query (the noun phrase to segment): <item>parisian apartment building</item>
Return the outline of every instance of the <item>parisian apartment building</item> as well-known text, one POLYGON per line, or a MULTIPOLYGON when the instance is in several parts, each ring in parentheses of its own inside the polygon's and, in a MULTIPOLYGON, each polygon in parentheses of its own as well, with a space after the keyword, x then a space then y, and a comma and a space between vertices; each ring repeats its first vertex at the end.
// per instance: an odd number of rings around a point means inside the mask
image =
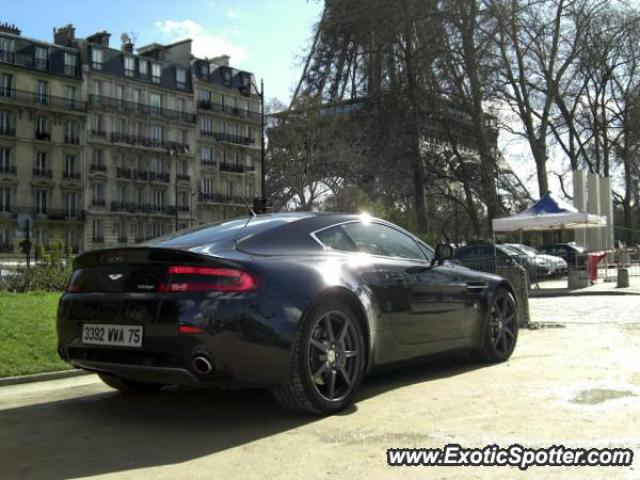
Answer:
POLYGON ((53 43, 27 38, 14 25, 0 24, 0 253, 18 253, 23 233, 18 224, 29 218, 31 241, 45 251, 55 245, 75 253, 101 248, 131 245, 185 228, 244 215, 256 196, 260 196, 260 101, 253 74, 230 67, 229 57, 197 58, 192 55, 190 39, 168 45, 154 44, 136 48, 128 35, 122 34, 115 43, 106 30, 79 39, 72 24, 54 29, 53 43))

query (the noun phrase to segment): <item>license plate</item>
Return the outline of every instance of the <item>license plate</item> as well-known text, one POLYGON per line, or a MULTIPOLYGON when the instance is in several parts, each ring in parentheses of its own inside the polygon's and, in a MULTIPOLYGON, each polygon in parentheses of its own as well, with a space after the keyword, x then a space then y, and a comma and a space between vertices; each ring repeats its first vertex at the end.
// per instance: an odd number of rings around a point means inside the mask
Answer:
POLYGON ((86 344, 133 347, 142 347, 143 327, 134 325, 95 324, 83 324, 82 333, 82 343, 86 344))

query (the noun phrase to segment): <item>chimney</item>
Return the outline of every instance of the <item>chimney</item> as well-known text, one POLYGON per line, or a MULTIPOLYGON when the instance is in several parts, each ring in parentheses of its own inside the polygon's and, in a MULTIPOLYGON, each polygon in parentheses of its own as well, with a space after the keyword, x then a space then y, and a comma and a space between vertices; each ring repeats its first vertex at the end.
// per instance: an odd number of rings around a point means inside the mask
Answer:
POLYGON ((223 66, 229 66, 229 59, 230 59, 229 55, 222 55, 209 59, 208 61, 215 64, 223 66))
POLYGON ((97 32, 87 37, 87 41, 92 44, 107 48, 109 47, 109 39, 111 34, 106 31, 97 32))
POLYGON ((128 53, 132 54, 134 51, 134 45, 130 37, 127 33, 123 33, 120 37, 122 43, 121 48, 121 49, 124 53, 128 53))
POLYGON ((75 42, 75 29, 72 24, 68 24, 64 26, 56 29, 55 26, 53 30, 54 38, 54 44, 68 47, 72 47, 75 42))
POLYGON ((21 35, 21 31, 18 27, 13 24, 9 24, 8 22, 2 22, 4 23, 0 23, 0 32, 7 33, 19 36, 21 35))

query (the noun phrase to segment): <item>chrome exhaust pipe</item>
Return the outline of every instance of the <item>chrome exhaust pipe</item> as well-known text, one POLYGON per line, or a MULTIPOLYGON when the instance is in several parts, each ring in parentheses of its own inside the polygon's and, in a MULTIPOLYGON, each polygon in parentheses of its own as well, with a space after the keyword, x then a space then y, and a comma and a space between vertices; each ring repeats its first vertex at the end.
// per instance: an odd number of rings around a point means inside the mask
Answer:
POLYGON ((207 358, 203 356, 195 356, 192 360, 192 367, 194 371, 201 375, 207 375, 213 371, 213 366, 211 362, 207 358))

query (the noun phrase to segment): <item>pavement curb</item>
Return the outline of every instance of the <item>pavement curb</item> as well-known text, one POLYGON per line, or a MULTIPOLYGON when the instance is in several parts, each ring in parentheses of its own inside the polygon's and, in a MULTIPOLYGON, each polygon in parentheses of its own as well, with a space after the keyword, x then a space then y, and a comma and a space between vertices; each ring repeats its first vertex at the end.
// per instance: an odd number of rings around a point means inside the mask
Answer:
POLYGON ((542 290, 535 290, 529 291, 529 298, 543 298, 554 297, 577 296, 627 296, 640 295, 640 292, 634 291, 615 290, 593 291, 568 290, 566 289, 548 289, 546 292, 543 288, 542 290))
POLYGON ((68 370, 56 371, 30 375, 17 376, 0 378, 0 387, 5 386, 21 384, 69 378, 93 373, 78 369, 70 369, 68 370))

